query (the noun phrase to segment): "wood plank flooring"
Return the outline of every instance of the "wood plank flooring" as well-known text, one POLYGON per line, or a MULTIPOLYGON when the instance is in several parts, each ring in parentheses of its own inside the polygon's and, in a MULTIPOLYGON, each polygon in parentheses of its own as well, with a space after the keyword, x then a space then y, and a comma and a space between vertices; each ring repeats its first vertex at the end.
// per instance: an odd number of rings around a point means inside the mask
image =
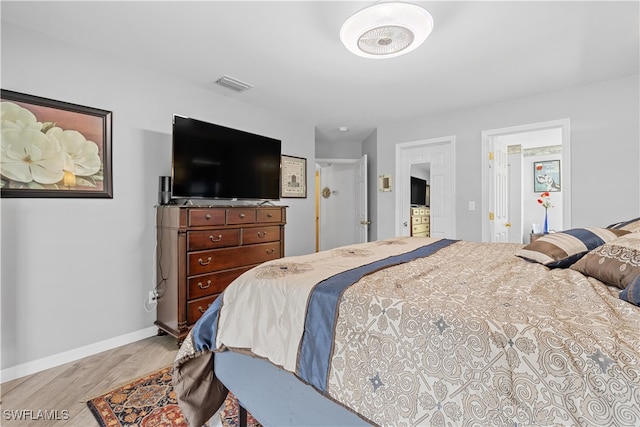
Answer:
POLYGON ((1 384, 0 423, 3 427, 17 426, 22 427, 74 426, 90 427, 99 425, 85 403, 88 400, 154 371, 172 364, 178 349, 175 338, 166 335, 149 338, 41 372, 1 384), (57 411, 58 418, 65 418, 63 411, 68 411, 68 419, 50 420, 13 420, 10 411, 32 410, 35 418, 38 410, 57 411))

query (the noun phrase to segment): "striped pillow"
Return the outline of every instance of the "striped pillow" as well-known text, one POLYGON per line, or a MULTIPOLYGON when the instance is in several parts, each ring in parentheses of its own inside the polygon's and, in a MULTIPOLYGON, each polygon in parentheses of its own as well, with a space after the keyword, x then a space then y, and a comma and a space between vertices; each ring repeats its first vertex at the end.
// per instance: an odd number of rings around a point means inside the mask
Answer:
POLYGON ((542 264, 551 268, 566 268, 574 263, 591 250, 630 232, 625 230, 588 227, 586 228, 576 228, 557 233, 546 234, 523 248, 517 251, 516 255, 525 259, 542 264))
POLYGON ((636 218, 622 222, 610 225, 606 228, 613 229, 617 229, 626 230, 632 232, 640 232, 640 218, 636 218))

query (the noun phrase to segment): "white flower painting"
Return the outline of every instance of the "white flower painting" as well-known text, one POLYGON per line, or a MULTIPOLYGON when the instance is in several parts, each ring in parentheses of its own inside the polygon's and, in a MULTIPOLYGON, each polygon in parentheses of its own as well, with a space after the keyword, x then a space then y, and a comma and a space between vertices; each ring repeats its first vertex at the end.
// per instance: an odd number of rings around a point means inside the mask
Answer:
MULTIPOLYGON (((48 197, 47 191, 61 193, 72 191, 105 193, 105 154, 101 147, 105 145, 105 141, 95 142, 82 133, 91 133, 100 137, 104 135, 99 132, 82 130, 91 128, 95 122, 96 117, 90 116, 84 117, 82 113, 62 110, 51 107, 33 105, 23 102, 15 102, 5 98, 5 90, 0 105, 0 191, 4 196, 9 192, 11 197, 27 194, 33 189, 36 194, 48 197), (51 117, 62 119, 66 125, 51 120, 51 117), (38 114, 46 116, 48 112, 50 117, 39 118, 38 114), (70 128, 70 125, 78 125, 78 129, 70 128), (12 190, 26 190, 17 193, 12 190)), ((104 197, 111 197, 109 191, 104 197)))

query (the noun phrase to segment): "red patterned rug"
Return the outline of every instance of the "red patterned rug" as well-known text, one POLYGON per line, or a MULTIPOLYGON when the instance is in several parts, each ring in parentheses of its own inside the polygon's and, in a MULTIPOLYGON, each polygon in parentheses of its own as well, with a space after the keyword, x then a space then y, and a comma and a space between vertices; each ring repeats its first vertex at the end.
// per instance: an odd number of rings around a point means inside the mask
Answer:
MULTIPOLYGON (((171 367, 167 367, 147 375, 103 395, 89 400, 87 404, 101 427, 130 427, 134 426, 147 427, 189 427, 178 406, 172 383, 171 367)), ((220 412, 222 427, 239 427, 239 408, 237 400, 230 392, 220 412)), ((254 427, 260 427, 259 423, 249 414, 247 414, 247 425, 254 427)))

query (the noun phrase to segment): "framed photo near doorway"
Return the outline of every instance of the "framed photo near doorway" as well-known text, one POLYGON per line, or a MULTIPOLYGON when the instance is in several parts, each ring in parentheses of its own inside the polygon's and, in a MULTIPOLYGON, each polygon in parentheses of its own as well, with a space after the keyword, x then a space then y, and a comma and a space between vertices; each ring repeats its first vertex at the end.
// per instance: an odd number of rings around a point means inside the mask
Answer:
POLYGON ((561 183, 560 160, 550 160, 548 161, 543 161, 533 162, 534 182, 534 192, 557 192, 561 191, 561 183))
POLYGON ((304 158, 285 155, 281 155, 281 198, 307 198, 306 171, 306 159, 304 158))

